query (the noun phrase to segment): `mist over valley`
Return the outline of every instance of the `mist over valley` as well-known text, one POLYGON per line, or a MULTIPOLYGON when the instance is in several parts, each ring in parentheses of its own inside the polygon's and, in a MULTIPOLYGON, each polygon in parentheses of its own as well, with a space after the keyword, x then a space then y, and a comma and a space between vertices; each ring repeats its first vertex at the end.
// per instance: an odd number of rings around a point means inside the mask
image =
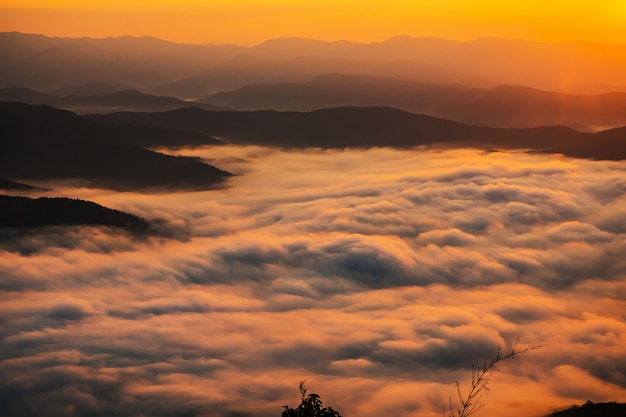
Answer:
POLYGON ((524 417, 591 415, 622 413, 626 394, 626 46, 588 42, 544 42, 487 37, 466 41, 400 36, 378 42, 324 41, 293 37, 274 39, 252 46, 177 43, 150 37, 59 37, 3 31, 0 40, 0 250, 0 414, 10 416, 169 416, 272 417, 298 401, 297 385, 302 380, 343 416, 438 417, 456 394, 454 380, 464 388, 470 384, 472 364, 518 345, 543 347, 498 365, 477 415, 524 417))

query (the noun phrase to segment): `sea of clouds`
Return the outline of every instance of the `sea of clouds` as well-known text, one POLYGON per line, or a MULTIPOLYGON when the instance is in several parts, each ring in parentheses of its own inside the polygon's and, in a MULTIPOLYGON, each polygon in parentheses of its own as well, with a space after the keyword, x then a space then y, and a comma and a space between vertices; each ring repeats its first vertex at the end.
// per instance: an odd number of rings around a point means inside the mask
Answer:
POLYGON ((538 417, 556 408, 586 401, 626 400, 626 162, 589 161, 544 154, 386 149, 330 151, 282 151, 264 148, 225 146, 182 151, 237 174, 221 189, 199 192, 122 193, 54 183, 45 195, 80 198, 145 217, 154 223, 155 233, 147 236, 94 227, 62 227, 6 233, 0 244, 0 408, 11 416, 279 416, 283 406, 299 403, 298 383, 302 380, 345 417, 403 416, 438 417, 456 390, 453 380, 466 386, 472 364, 521 339, 519 347, 540 343, 543 347, 501 364, 491 380, 491 389, 479 414, 538 417))

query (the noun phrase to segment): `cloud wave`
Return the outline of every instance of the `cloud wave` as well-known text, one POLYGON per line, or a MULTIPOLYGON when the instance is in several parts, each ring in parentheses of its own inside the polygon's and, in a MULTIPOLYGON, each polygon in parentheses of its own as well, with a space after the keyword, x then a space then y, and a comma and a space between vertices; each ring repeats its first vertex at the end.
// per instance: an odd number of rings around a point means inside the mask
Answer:
POLYGON ((466 381, 470 365, 516 340, 548 345, 506 365, 493 378, 493 393, 486 401, 490 413, 517 416, 542 415, 556 407, 589 400, 626 400, 626 275, 624 213, 624 163, 577 160, 553 155, 385 149, 286 152, 255 147, 229 147, 183 150, 208 159, 221 168, 241 174, 230 179, 228 188, 204 192, 144 195, 55 184, 49 194, 86 199, 153 220, 163 233, 140 238, 106 229, 69 227, 9 237, 0 248, 0 408, 15 416, 185 415, 192 416, 275 416, 297 401, 297 383, 302 379, 329 404, 347 416, 438 416, 453 388, 448 381, 466 381), (520 392, 534 397, 534 402, 519 407, 520 392))

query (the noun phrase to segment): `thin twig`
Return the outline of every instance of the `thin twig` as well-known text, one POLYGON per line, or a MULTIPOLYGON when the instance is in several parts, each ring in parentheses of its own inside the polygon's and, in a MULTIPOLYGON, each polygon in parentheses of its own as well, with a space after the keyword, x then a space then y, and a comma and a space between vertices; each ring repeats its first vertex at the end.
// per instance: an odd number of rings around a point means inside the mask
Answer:
POLYGON ((484 405, 479 402, 489 390, 488 384, 492 369, 497 369, 496 364, 504 360, 512 358, 524 353, 541 348, 546 345, 534 345, 523 348, 518 348, 519 338, 517 338, 511 350, 507 353, 503 354, 499 347, 496 354, 493 358, 486 358, 481 367, 477 361, 472 366, 471 381, 467 396, 463 396, 459 381, 454 381, 456 385, 459 404, 457 409, 451 396, 449 399, 449 412, 447 417, 468 417, 472 415, 484 405))

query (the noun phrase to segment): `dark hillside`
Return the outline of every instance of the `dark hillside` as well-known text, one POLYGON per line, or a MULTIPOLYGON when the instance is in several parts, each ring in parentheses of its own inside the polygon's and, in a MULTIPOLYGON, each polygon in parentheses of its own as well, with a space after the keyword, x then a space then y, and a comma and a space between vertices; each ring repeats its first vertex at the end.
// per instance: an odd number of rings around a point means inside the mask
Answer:
POLYGON ((574 406, 565 410, 556 411, 544 417, 622 417, 626 416, 626 403, 609 402, 607 403, 594 403, 588 400, 586 403, 580 406, 574 406))
POLYGON ((114 226, 137 232, 144 232, 148 230, 150 224, 142 218, 116 210, 110 209, 89 201, 61 198, 48 198, 44 197, 36 199, 0 195, 0 229, 20 227, 37 227, 59 225, 93 225, 114 226))
POLYGON ((170 156, 144 149, 143 145, 163 145, 178 146, 196 144, 214 144, 219 142, 203 134, 182 132, 174 129, 145 128, 134 126, 116 126, 82 119, 70 112, 43 106, 32 106, 15 103, 0 103, 0 176, 11 180, 30 179, 75 179, 84 180, 95 185, 120 189, 177 188, 207 189, 231 174, 203 163, 196 158, 170 156))
POLYGON ((308 147, 333 148, 377 146, 403 148, 425 145, 434 145, 452 147, 472 147, 482 149, 516 149, 545 152, 555 152, 577 157, 618 160, 626 159, 625 130, 618 129, 596 134, 579 132, 566 127, 554 126, 520 129, 474 126, 424 115, 418 115, 387 107, 360 108, 356 107, 343 107, 306 112, 255 111, 251 112, 209 112, 196 108, 190 108, 161 113, 117 113, 104 116, 91 116, 95 120, 115 123, 188 129, 218 137, 233 143, 266 145, 289 148, 308 147))

